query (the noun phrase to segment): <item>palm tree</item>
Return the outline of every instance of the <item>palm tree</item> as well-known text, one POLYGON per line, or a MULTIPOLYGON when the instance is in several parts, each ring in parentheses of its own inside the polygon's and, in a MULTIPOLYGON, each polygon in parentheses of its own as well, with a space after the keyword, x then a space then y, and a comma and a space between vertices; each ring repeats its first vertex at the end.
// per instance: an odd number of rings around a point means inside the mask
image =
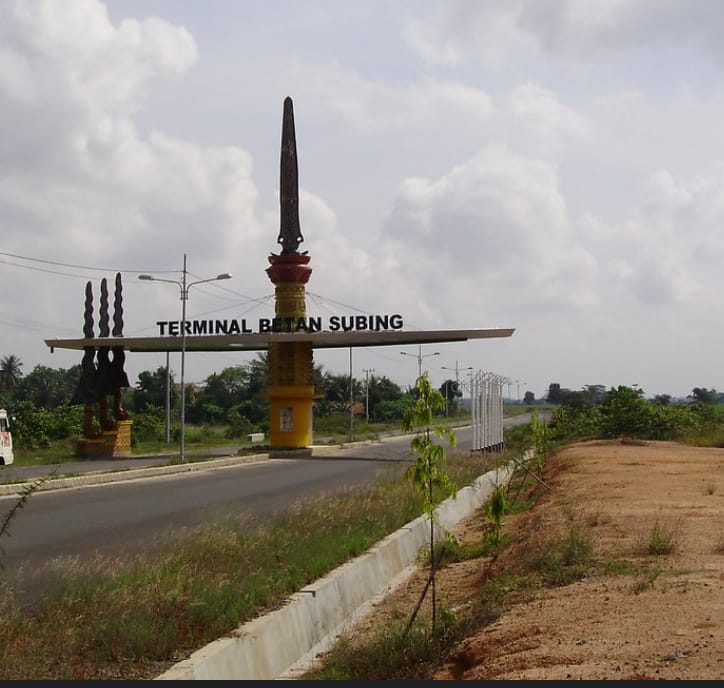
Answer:
POLYGON ((14 355, 10 355, 3 357, 0 361, 0 389, 3 391, 14 391, 22 376, 21 368, 23 365, 22 361, 14 355))

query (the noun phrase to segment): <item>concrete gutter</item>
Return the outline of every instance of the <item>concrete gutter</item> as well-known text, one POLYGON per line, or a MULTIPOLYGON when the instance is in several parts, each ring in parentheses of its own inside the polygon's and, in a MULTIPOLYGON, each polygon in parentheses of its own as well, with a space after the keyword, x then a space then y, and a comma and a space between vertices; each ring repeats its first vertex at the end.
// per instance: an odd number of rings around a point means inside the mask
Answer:
MULTIPOLYGON (((363 554, 289 597, 281 608, 241 625, 227 637, 214 641, 160 675, 154 680, 261 680, 292 679, 312 663, 317 654, 331 647, 335 640, 365 615, 373 602, 389 593, 416 570, 419 553, 429 542, 430 522, 426 516, 421 516, 385 538, 363 554)), ((512 464, 485 474, 440 505, 436 512, 435 537, 439 537, 487 501, 496 485, 507 482, 515 469, 512 464)))

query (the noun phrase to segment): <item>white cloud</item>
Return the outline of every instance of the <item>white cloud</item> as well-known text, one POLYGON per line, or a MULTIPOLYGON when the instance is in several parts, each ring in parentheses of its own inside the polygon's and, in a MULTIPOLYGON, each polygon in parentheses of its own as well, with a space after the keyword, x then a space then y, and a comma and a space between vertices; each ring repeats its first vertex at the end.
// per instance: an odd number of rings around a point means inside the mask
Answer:
MULTIPOLYGON (((62 251, 68 256, 83 251, 92 263, 126 246, 143 245, 150 253, 163 254, 172 239, 178 245, 195 246, 200 259, 206 259, 213 245, 236 243, 227 230, 230 224, 242 221, 249 239, 259 235, 252 211, 257 192, 251 179, 252 167, 248 154, 236 148, 204 148, 157 133, 143 140, 137 133, 132 117, 153 80, 184 73, 197 58, 195 43, 188 31, 157 18, 122 21, 117 28, 111 25, 103 4, 89 0, 62 5, 54 2, 14 3, 3 8, 4 32, 11 39, 5 45, 6 67, 0 80, 3 120, 18 136, 4 137, 3 158, 13 164, 2 171, 4 208, 14 219, 13 228, 20 238, 28 231, 42 233, 51 225, 66 233, 62 251), (30 75, 33 87, 21 93, 16 84, 30 75), (12 68, 20 65, 20 81, 12 68), (195 240, 201 231, 207 241, 195 240), (38 205, 39 193, 45 202, 38 205)), ((14 242, 13 230, 5 241, 14 242)))
POLYGON ((405 38, 427 63, 454 68, 472 57, 480 57, 489 64, 501 67, 506 63, 500 55, 512 56, 535 45, 543 54, 571 60, 603 59, 624 52, 641 54, 643 50, 653 47, 663 50, 684 48, 697 49, 719 61, 724 57, 719 38, 724 24, 720 4, 714 0, 701 0, 693 4, 687 0, 588 0, 584 3, 567 0, 511 0, 499 3, 473 2, 466 0, 449 0, 412 19, 405 30, 405 38))
MULTIPOLYGON (((724 93, 718 76, 720 12, 714 3, 651 2, 439 2, 356 5, 353 12, 325 3, 305 12, 290 4, 227 4, 220 13, 188 3, 129 2, 78 0, 67 3, 31 1, 0 4, 0 127, 10 134, 0 138, 0 217, 4 252, 70 264, 125 269, 127 333, 149 333, 157 319, 178 313, 178 295, 171 286, 137 283, 134 271, 179 270, 185 253, 192 273, 203 277, 227 270, 235 276, 223 297, 204 285, 188 303, 193 314, 220 308, 233 315, 257 308, 269 315, 272 286, 265 273, 269 253, 277 251, 279 126, 283 97, 294 96, 300 161, 300 218, 313 272, 307 289, 322 297, 307 308, 351 308, 372 312, 402 312, 409 327, 516 327, 513 339, 444 350, 448 364, 476 365, 528 381, 538 395, 556 380, 565 386, 640 383, 647 392, 684 393, 695 386, 723 386, 716 378, 721 340, 713 313, 720 311, 719 275, 724 253, 720 231, 724 213, 724 136, 720 124, 724 93), (285 9, 293 9, 294 26, 281 25, 285 9), (682 361, 681 351, 698 352, 682 361)), ((46 265, 42 274, 8 264, 20 260, 1 255, 0 287, 17 296, 5 308, 4 353, 19 353, 29 369, 37 361, 57 366, 78 362, 74 354, 47 359, 46 336, 80 334, 84 279, 99 280, 97 272, 46 265)), ((235 362, 199 355, 190 360, 189 376, 203 379, 211 367, 235 362)), ((397 351, 372 364, 381 374, 401 375, 397 351)), ((157 365, 135 357, 129 365, 145 369, 157 365)))
POLYGON ((537 84, 528 82, 515 88, 510 95, 508 101, 508 110, 515 119, 515 129, 528 138, 528 145, 542 151, 553 153, 562 145, 570 146, 588 142, 595 136, 595 127, 588 117, 561 103, 553 92, 537 84))
POLYGON ((490 96, 483 90, 459 82, 426 77, 401 86, 393 81, 378 79, 370 79, 337 63, 326 64, 294 64, 295 77, 323 101, 327 114, 335 113, 354 129, 371 135, 388 134, 407 130, 443 126, 452 119, 466 126, 470 123, 480 123, 493 116, 494 110, 490 96))
POLYGON ((556 170, 545 162, 517 155, 505 146, 491 145, 480 151, 471 159, 437 180, 409 179, 403 182, 388 223, 388 233, 392 238, 420 246, 436 253, 453 257, 457 263, 467 267, 477 265, 496 272, 504 271, 521 260, 527 262, 547 262, 541 251, 543 242, 555 241, 565 232, 566 222, 565 204, 557 189, 556 170), (532 225, 538 225, 543 241, 537 246, 530 230, 532 225))
POLYGON ((436 3, 433 9, 409 19, 402 34, 407 42, 427 65, 455 68, 463 63, 471 52, 481 55, 488 63, 500 66, 508 57, 510 53, 523 48, 527 39, 516 25, 517 14, 520 10, 520 0, 510 0, 504 3, 467 2, 463 0, 454 0, 444 3, 436 3))

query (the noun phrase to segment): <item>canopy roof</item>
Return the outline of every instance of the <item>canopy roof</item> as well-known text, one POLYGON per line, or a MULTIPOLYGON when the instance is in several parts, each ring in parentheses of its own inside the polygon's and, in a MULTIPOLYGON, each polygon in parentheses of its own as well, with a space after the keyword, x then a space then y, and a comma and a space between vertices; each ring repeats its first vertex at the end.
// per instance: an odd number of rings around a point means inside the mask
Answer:
MULTIPOLYGON (((451 342, 490 338, 511 337, 515 328, 496 329, 433 330, 425 331, 406 331, 398 330, 333 332, 329 331, 282 333, 259 333, 232 335, 186 335, 183 348, 187 351, 259 351, 268 349, 270 344, 289 342, 309 342, 315 348, 361 347, 451 342)), ((45 344, 51 348, 81 350, 87 347, 123 347, 124 351, 143 352, 181 351, 183 338, 179 336, 156 336, 152 337, 104 337, 69 339, 46 339, 45 344)))

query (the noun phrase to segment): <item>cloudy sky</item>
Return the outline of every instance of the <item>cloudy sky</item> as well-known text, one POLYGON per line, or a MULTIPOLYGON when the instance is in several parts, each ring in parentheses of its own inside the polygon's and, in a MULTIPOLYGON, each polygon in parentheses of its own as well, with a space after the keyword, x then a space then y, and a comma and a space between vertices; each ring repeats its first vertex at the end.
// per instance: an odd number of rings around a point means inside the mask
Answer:
MULTIPOLYGON (((370 0, 361 3, 330 0, 0 0, 0 356, 18 355, 26 375, 38 364, 62 369, 80 363, 80 352, 48 349, 44 339, 82 337, 85 286, 123 275, 124 336, 156 335, 156 321, 181 318, 178 286, 137 280, 140 273, 180 280, 185 253, 190 282, 230 271, 233 279, 190 289, 188 318, 257 318, 273 316, 273 286, 266 274, 269 254, 278 253, 280 136, 284 97, 294 102, 299 170, 301 227, 313 272, 307 287, 308 315, 401 313, 407 329, 516 328, 511 338, 422 346, 423 364, 436 384, 472 368, 507 376, 512 398, 529 390, 541 398, 552 382, 576 390, 592 384, 639 386, 648 395, 686 396, 695 387, 724 389, 721 370, 724 228, 724 6, 717 0, 370 0)), ((417 346, 352 350, 353 375, 385 375, 404 387, 413 384, 418 371, 417 346)), ((186 380, 198 381, 228 366, 246 363, 254 354, 193 353, 186 356, 186 380)), ((348 373, 349 351, 315 351, 315 361, 331 373, 348 373)), ((128 354, 128 377, 165 365, 165 354, 128 354)), ((178 354, 172 354, 171 369, 179 375, 178 354)))

